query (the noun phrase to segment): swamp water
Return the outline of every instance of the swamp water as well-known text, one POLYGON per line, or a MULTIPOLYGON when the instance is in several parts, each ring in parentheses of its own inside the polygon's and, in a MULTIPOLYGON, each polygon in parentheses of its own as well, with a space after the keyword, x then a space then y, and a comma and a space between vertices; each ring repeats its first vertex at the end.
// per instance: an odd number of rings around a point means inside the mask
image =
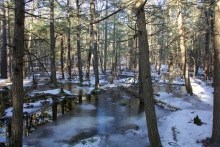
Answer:
MULTIPOLYGON (((133 123, 132 116, 143 116, 143 108, 139 106, 139 99, 130 96, 124 92, 117 89, 118 88, 114 88, 107 91, 98 95, 99 96, 83 97, 82 104, 78 103, 74 106, 73 110, 66 113, 58 118, 58 120, 48 124, 40 128, 33 132, 31 136, 24 138, 24 144, 27 146, 62 146, 65 144, 72 145, 84 139, 97 136, 101 136, 104 138, 110 137, 112 139, 108 139, 108 144, 117 143, 113 140, 119 139, 122 134, 126 131, 130 129, 137 130, 140 128, 133 123), (115 136, 111 136, 111 134, 115 134, 115 136)), ((147 143, 145 141, 145 146, 147 143)))
MULTIPOLYGON (((63 144, 72 145, 84 139, 97 136, 101 136, 105 140, 103 146, 120 146, 119 141, 125 147, 127 143, 131 146, 139 145, 140 147, 148 145, 150 144, 146 141, 147 133, 146 122, 143 121, 142 130, 146 130, 139 135, 132 132, 126 137, 123 135, 126 131, 133 130, 139 130, 139 126, 134 123, 141 117, 145 117, 143 106, 139 106, 139 99, 133 97, 120 89, 112 88, 107 91, 96 96, 84 96, 82 98, 82 103, 79 103, 79 99, 67 99, 60 103, 54 103, 54 105, 42 107, 42 109, 31 115, 27 114, 24 115, 24 146, 30 146, 34 147, 45 146, 63 146, 63 144)), ((10 121, 8 120, 2 121, 0 141, 4 142, 8 139, 10 127, 10 121)), ((81 89, 83 95, 87 94, 87 88, 79 87, 77 85, 69 84, 64 84, 64 89, 77 93, 81 89)), ((164 110, 157 110, 157 117, 168 115, 170 111, 164 110)), ((160 85, 159 87, 163 87, 164 92, 169 89, 172 93, 172 87, 167 89, 160 85)), ((160 91, 163 89, 157 89, 160 91)))

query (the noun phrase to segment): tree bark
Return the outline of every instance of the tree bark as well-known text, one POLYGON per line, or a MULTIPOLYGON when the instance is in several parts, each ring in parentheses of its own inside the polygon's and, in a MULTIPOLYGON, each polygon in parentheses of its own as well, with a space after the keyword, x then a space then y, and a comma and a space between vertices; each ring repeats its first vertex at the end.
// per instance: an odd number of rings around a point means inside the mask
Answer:
MULTIPOLYGON (((204 72, 204 81, 207 81, 209 77, 210 71, 210 47, 209 48, 210 44, 210 21, 209 19, 210 15, 209 8, 205 7, 205 23, 206 21, 205 29, 206 27, 205 32, 206 30, 205 37, 205 57, 204 72)), ((206 1, 208 0, 205 0, 205 4, 206 6, 206 1)), ((208 7, 210 7, 209 5, 208 7)))
POLYGON ((216 0, 215 13, 214 31, 215 35, 214 36, 214 73, 214 94, 213 119, 212 135, 211 140, 215 145, 220 145, 220 112, 220 97, 219 99, 220 91, 220 76, 219 78, 220 72, 220 0, 218 0, 217 2, 216 0))
POLYGON ((24 0, 19 0, 15 1, 15 14, 14 35, 14 40, 12 58, 13 58, 12 63, 12 68, 13 72, 12 79, 12 90, 13 106, 12 127, 12 138, 10 147, 11 146, 16 147, 20 147, 22 146, 23 128, 23 81, 23 62, 24 48, 24 29, 25 9, 25 4, 24 0))
MULTIPOLYGON (((211 75, 209 76, 212 76, 212 81, 214 84, 214 47, 215 49, 214 42, 214 13, 215 5, 213 5, 210 9, 210 20, 211 18, 210 25, 211 29, 210 30, 210 37, 212 50, 211 51, 211 69, 210 73, 211 75)), ((215 0, 211 0, 210 2, 211 4, 215 2, 215 0)))
POLYGON ((63 57, 64 51, 64 45, 63 41, 64 43, 63 38, 63 34, 61 34, 61 38, 60 42, 61 48, 61 53, 60 57, 61 65, 61 69, 62 79, 66 78, 64 76, 64 61, 63 57))
POLYGON ((134 49, 135 40, 132 39, 128 41, 128 45, 129 51, 128 49, 129 55, 129 71, 132 71, 135 66, 134 63, 135 65, 135 47, 134 49))
POLYGON ((111 73, 110 84, 113 84, 113 81, 115 77, 116 73, 117 64, 116 59, 117 59, 116 46, 116 29, 115 18, 115 14, 114 16, 114 20, 113 24, 114 22, 113 33, 113 46, 112 61, 112 66, 111 73))
POLYGON ((79 13, 80 9, 79 0, 76 0, 77 14, 77 54, 78 60, 78 64, 79 80, 81 85, 83 81, 82 65, 81 52, 80 38, 81 30, 80 21, 80 17, 79 13))
MULTIPOLYGON (((33 77, 34 77, 34 70, 33 66, 32 57, 30 54, 25 55, 27 56, 29 60, 26 71, 29 73, 29 76, 33 75, 33 77)), ((30 53, 32 49, 31 50, 31 46, 32 40, 31 42, 32 38, 32 35, 30 31, 28 34, 28 36, 27 49, 30 53)), ((29 28, 31 32, 33 28, 32 24, 33 26, 33 22, 34 20, 32 16, 30 17, 31 21, 29 25, 29 28)), ((35 4, 34 0, 33 0, 32 4, 32 8, 31 13, 34 14, 34 4, 35 4)), ((37 84, 36 83, 35 79, 33 78, 32 81, 33 84, 37 84)))
MULTIPOLYGON (((174 60, 173 56, 174 54, 174 50, 173 46, 170 46, 169 57, 169 70, 168 68, 169 72, 169 84, 172 84, 174 79, 173 73, 174 71, 174 60)), ((170 7, 169 12, 169 14, 170 18, 169 16, 168 21, 172 21, 172 16, 171 18, 172 14, 172 10, 170 7)), ((172 29, 169 34, 169 37, 172 36, 172 29)))
MULTIPOLYGON (((178 26, 180 38, 180 46, 182 62, 182 68, 185 81, 185 85, 187 93, 192 94, 193 94, 191 85, 189 75, 188 67, 187 56, 187 52, 185 44, 184 32, 183 25, 182 11, 182 5, 180 0, 178 0, 178 26)), ((188 60, 189 62, 189 57, 188 60)))
MULTIPOLYGON (((11 49, 9 49, 8 54, 8 63, 9 61, 8 66, 8 81, 11 82, 12 78, 12 67, 11 69, 12 65, 11 67, 12 62, 11 64, 12 60, 12 56, 11 49)), ((10 15, 10 11, 9 6, 7 10, 8 16, 8 33, 7 31, 8 37, 8 44, 11 44, 11 28, 10 24, 11 20, 10 15)), ((8 6, 10 4, 10 0, 8 0, 7 2, 8 6)))
POLYGON ((93 42, 94 51, 93 49, 94 57, 94 66, 95 82, 95 89, 99 88, 99 76, 98 65, 98 61, 99 57, 98 59, 97 43, 97 31, 96 24, 94 24, 96 18, 95 15, 95 0, 90 0, 90 4, 91 18, 91 29, 93 41, 92 44, 93 42))
POLYGON ((68 48, 67 55, 68 53, 67 58, 68 58, 67 61, 67 67, 68 75, 68 79, 71 79, 71 68, 72 64, 71 55, 70 56, 71 52, 71 47, 70 40, 71 42, 70 33, 71 22, 70 19, 70 3, 69 1, 71 0, 67 0, 67 10, 68 8, 67 13, 67 24, 68 22, 67 27, 68 25, 67 32, 67 44, 68 48))
POLYGON ((90 77, 90 67, 91 63, 90 60, 91 62, 91 57, 92 43, 92 30, 90 27, 90 44, 89 49, 87 55, 86 68, 86 79, 89 79, 90 77))
POLYGON ((170 48, 169 59, 169 84, 173 84, 174 77, 173 76, 174 69, 173 58, 173 47, 170 48))
POLYGON ((55 88, 56 87, 57 87, 56 71, 55 58, 55 39, 54 30, 55 32, 54 25, 54 0, 50 0, 50 41, 51 45, 50 48, 50 53, 51 69, 51 82, 55 88))
POLYGON ((148 38, 146 28, 146 22, 145 18, 144 5, 145 3, 141 0, 137 0, 137 1, 136 5, 137 15, 137 26, 139 33, 138 40, 139 38, 139 53, 140 59, 139 61, 141 73, 141 77, 140 79, 142 83, 142 89, 141 96, 144 101, 146 117, 147 122, 148 134, 151 147, 155 147, 162 146, 157 126, 157 121, 155 109, 154 104, 153 90, 151 78, 149 55, 149 51, 148 38), (142 4, 139 6, 137 6, 138 4, 142 4))
MULTIPOLYGON (((105 41, 104 56, 104 74, 106 74, 106 70, 107 60, 107 54, 108 40, 107 41, 108 37, 107 39, 108 29, 108 22, 106 18, 105 23, 105 41)), ((106 16, 108 16, 108 0, 106 0, 106 16)))
MULTIPOLYGON (((1 78, 7 78, 7 50, 6 43, 7 45, 7 40, 6 29, 7 31, 6 24, 6 9, 3 5, 3 18, 2 23, 3 21, 2 32, 2 43, 1 58, 1 78)), ((3 0, 3 4, 4 6, 4 2, 3 0)))

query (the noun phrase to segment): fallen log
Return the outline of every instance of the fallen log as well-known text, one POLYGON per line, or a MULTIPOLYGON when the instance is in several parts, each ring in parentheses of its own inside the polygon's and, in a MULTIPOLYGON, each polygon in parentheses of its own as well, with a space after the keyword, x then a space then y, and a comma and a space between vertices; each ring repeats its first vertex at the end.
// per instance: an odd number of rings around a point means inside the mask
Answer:
MULTIPOLYGON (((141 101, 143 102, 143 101, 140 96, 139 93, 132 89, 124 86, 120 86, 121 89, 124 90, 130 94, 138 98, 140 98, 141 101)), ((166 106, 172 110, 175 110, 173 111, 178 110, 182 110, 182 109, 171 105, 167 103, 160 100, 158 100, 154 98, 155 103, 158 104, 159 103, 161 107, 161 105, 165 105, 166 106)), ((156 96, 161 96, 158 94, 153 94, 156 96)))
MULTIPOLYGON (((29 102, 36 101, 40 99, 43 100, 47 100, 50 96, 53 100, 57 100, 62 99, 60 98, 64 96, 61 94, 55 94, 45 93, 41 93, 43 94, 38 94, 33 96, 29 96, 24 98, 24 102, 29 102)), ((66 98, 74 97, 75 96, 69 95, 65 95, 66 98)))
POLYGON ((29 96, 24 98, 24 101, 29 101, 41 99, 45 99, 46 100, 49 96, 53 98, 60 98, 61 96, 60 95, 56 95, 47 93, 42 93, 44 94, 38 94, 33 96, 29 96))
MULTIPOLYGON (((134 90, 123 86, 119 87, 128 92, 129 92, 129 93, 134 95, 139 98, 140 97, 138 93, 134 90)), ((154 96, 158 96, 159 98, 160 94, 154 94, 154 96)))

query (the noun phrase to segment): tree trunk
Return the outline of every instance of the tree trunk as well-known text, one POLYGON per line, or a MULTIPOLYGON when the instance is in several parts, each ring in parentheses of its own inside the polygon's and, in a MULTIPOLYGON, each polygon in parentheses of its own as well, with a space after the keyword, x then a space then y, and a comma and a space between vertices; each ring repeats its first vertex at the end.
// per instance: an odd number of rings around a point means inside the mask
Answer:
POLYGON ((53 102, 52 107, 52 120, 55 121, 57 120, 57 110, 58 112, 57 107, 57 103, 55 102, 53 102))
POLYGON ((211 140, 213 143, 213 144, 217 146, 220 145, 220 112, 220 97, 219 99, 220 91, 220 76, 219 78, 220 72, 220 33, 219 35, 220 29, 220 0, 218 0, 217 2, 216 0, 215 13, 215 20, 214 25, 215 23, 214 30, 215 34, 214 39, 214 47, 215 45, 214 52, 214 89, 214 97, 213 120, 212 135, 211 140))
POLYGON ((89 49, 87 54, 87 58, 86 69, 86 79, 89 79, 90 75, 90 67, 91 63, 90 60, 91 62, 91 57, 92 43, 92 34, 91 30, 93 29, 90 29, 90 44, 89 49))
POLYGON ((169 61, 169 84, 173 84, 174 77, 173 74, 174 70, 173 59, 173 48, 172 46, 170 50, 169 61))
POLYGON ((92 36, 93 40, 92 38, 93 42, 92 41, 94 48, 93 53, 94 51, 94 66, 95 82, 95 89, 99 88, 99 78, 98 63, 98 58, 97 43, 97 33, 96 24, 94 24, 96 18, 95 15, 95 0, 90 0, 90 4, 91 18, 91 24, 92 22, 91 26, 92 36))
MULTIPOLYGON (((174 63, 173 59, 174 61, 173 57, 174 53, 174 50, 173 46, 170 46, 169 57, 169 70, 168 68, 169 72, 169 84, 173 84, 174 76, 173 75, 174 69, 174 65, 173 61, 174 63)), ((170 19, 169 17, 168 21, 172 21, 172 17, 171 19, 172 14, 172 10, 170 7, 169 11, 170 19)), ((172 29, 171 32, 170 31, 169 35, 172 36, 172 29)))
POLYGON ((144 8, 144 2, 141 0, 137 0, 136 6, 137 12, 137 26, 139 33, 138 40, 139 38, 139 51, 140 59, 139 61, 141 73, 142 89, 141 96, 144 101, 146 117, 147 122, 148 134, 151 147, 155 147, 162 146, 157 126, 157 121, 155 109, 154 104, 154 100, 152 83, 151 78, 149 55, 149 51, 148 38, 146 28, 146 24, 144 8), (137 4, 141 4, 142 5, 138 6, 137 5, 137 4))
MULTIPOLYGON (((8 81, 11 82, 12 78, 12 67, 11 69, 12 65, 11 67, 12 62, 11 64, 12 57, 11 48, 8 50, 8 63, 9 61, 8 66, 8 81)), ((8 44, 11 44, 11 28, 10 24, 11 20, 10 15, 10 10, 8 6, 7 13, 8 13, 7 17, 8 15, 8 30, 7 35, 8 33, 7 37, 8 35, 8 44)), ((7 2, 9 6, 10 1, 10 0, 7 1, 7 2)))
POLYGON ((10 146, 17 147, 21 147, 22 145, 23 131, 23 83, 23 65, 24 45, 24 29, 25 9, 24 0, 18 0, 16 1, 15 2, 15 14, 14 35, 14 40, 12 58, 13 56, 12 65, 13 74, 12 81, 12 90, 13 106, 12 127, 12 141, 10 146))
MULTIPOLYGON (((32 74, 33 77, 32 82, 34 84, 36 84, 36 82, 34 76, 34 72, 33 63, 32 59, 31 54, 26 53, 28 54, 26 55, 29 61, 27 64, 26 72, 30 73, 29 74, 29 78, 32 74)), ((30 53, 32 49, 31 48, 31 44, 32 36, 31 32, 33 28, 33 17, 29 18, 31 19, 31 23, 29 25, 30 33, 29 31, 28 36, 27 49, 30 53)), ((31 13, 34 14, 34 4, 35 4, 33 0, 32 4, 32 8, 31 13)))
POLYGON ((78 64, 79 80, 81 85, 83 81, 82 65, 81 52, 80 37, 81 32, 80 19, 79 13, 80 9, 79 0, 76 0, 77 14, 77 54, 78 60, 78 64))
MULTIPOLYGON (((198 76, 199 64, 199 60, 201 55, 201 51, 198 49, 195 50, 195 56, 194 54, 195 58, 195 64, 196 68, 195 75, 198 76)), ((197 37, 196 35, 195 38, 197 37)), ((200 48, 200 47, 199 46, 199 48, 200 48)))
MULTIPOLYGON (((162 55, 162 51, 164 47, 164 31, 162 31, 162 38, 159 39, 162 40, 158 42, 160 45, 158 51, 158 61, 159 59, 158 64, 159 64, 158 75, 162 74, 161 73, 161 69, 162 55)), ((164 18, 165 20, 164 15, 164 10, 161 11, 163 11, 162 13, 162 17, 163 17, 162 21, 165 25, 165 21, 164 18)), ((165 81, 165 78, 164 79, 165 81)))
POLYGON ((161 47, 159 47, 158 50, 158 62, 157 62, 159 67, 158 70, 158 75, 162 74, 161 73, 161 60, 162 54, 161 47))
POLYGON ((102 51, 102 49, 101 51, 102 45, 100 43, 100 35, 101 37, 102 33, 100 33, 100 28, 98 24, 98 40, 97 51, 99 54, 99 58, 101 71, 104 75, 103 63, 103 59, 101 58, 103 58, 102 51), (101 45, 101 48, 100 47, 101 45))
POLYGON ((51 69, 51 82, 55 88, 56 87, 57 87, 56 71, 55 58, 55 39, 54 30, 55 32, 54 25, 54 0, 50 0, 50 42, 51 46, 50 49, 50 53, 51 69))
POLYGON ((114 22, 113 35, 113 46, 112 61, 112 66, 111 73, 110 84, 113 84, 114 77, 115 79, 117 65, 115 64, 117 64, 116 61, 117 56, 116 51, 116 29, 115 25, 116 27, 115 20, 115 14, 114 16, 114 20, 113 24, 114 22))
MULTIPOLYGON (((108 29, 108 21, 106 18, 105 23, 105 41, 104 56, 104 74, 106 74, 106 70, 107 60, 107 54, 108 40, 107 41, 108 37, 107 39, 108 29)), ((106 16, 108 16, 108 0, 106 0, 106 16)))
MULTIPOLYGON (((215 49, 214 42, 214 10, 215 8, 214 7, 216 6, 212 5, 212 7, 210 9, 210 20, 211 18, 210 24, 211 30, 210 28, 211 32, 210 30, 211 45, 212 48, 211 53, 211 68, 210 73, 211 75, 209 76, 212 76, 212 81, 214 84, 214 47, 215 49)), ((215 1, 216 0, 211 0, 211 4, 213 4, 215 1)))
MULTIPOLYGON (((2 43, 1 58, 1 78, 7 78, 7 48, 6 46, 7 42, 6 29, 7 31, 6 24, 6 7, 5 9, 3 5, 3 19, 2 21, 3 25, 2 30, 3 28, 2 33, 2 43)), ((4 6, 4 2, 3 0, 3 4, 4 6)))
MULTIPOLYGON (((185 85, 187 93, 192 94, 193 94, 191 85, 189 75, 188 67, 187 56, 187 52, 185 44, 184 32, 183 25, 183 21, 181 9, 182 9, 181 6, 182 8, 181 4, 182 5, 180 0, 178 0, 178 15, 179 13, 178 20, 178 26, 180 38, 180 46, 182 62, 182 67, 184 68, 182 68, 185 81, 185 85)), ((188 59, 189 61, 189 58, 188 59)))
POLYGON ((61 43, 60 41, 61 49, 61 53, 60 57, 61 65, 61 69, 62 79, 66 78, 64 76, 64 59, 63 61, 64 48, 63 41, 64 43, 63 38, 63 34, 61 34, 61 43))
POLYGON ((129 71, 133 71, 131 70, 133 69, 135 65, 134 66, 135 60, 134 62, 135 58, 135 49, 134 48, 135 40, 132 39, 128 41, 128 45, 129 51, 128 49, 129 55, 129 71))
POLYGON ((67 32, 67 43, 68 49, 67 53, 68 51, 67 55, 68 53, 67 58, 68 58, 67 61, 67 67, 68 75, 68 79, 71 79, 71 68, 72 64, 71 60, 72 62, 71 58, 71 54, 70 56, 71 52, 71 48, 70 41, 71 41, 70 34, 71 21, 70 20, 70 3, 69 5, 70 1, 69 3, 70 0, 67 0, 67 10, 68 8, 67 13, 67 27, 68 25, 67 32))
MULTIPOLYGON (((136 80, 136 73, 135 73, 138 67, 136 66, 139 66, 137 59, 138 58, 140 57, 137 57, 137 54, 138 50, 137 52, 138 48, 138 41, 137 37, 135 37, 133 47, 135 51, 134 50, 135 55, 134 56, 134 84, 136 80)), ((138 32, 136 31, 137 29, 137 24, 135 22, 135 34, 138 32)))
MULTIPOLYGON (((204 72, 204 81, 207 81, 209 79, 210 69, 210 46, 209 48, 210 44, 210 25, 209 16, 210 18, 209 13, 209 8, 205 7, 205 17, 206 27, 205 31, 206 29, 205 38, 205 57, 204 72)), ((206 2, 208 0, 205 0, 206 2)), ((206 4, 206 3, 205 1, 205 6, 206 4)), ((209 5, 208 7, 210 7, 209 5)))

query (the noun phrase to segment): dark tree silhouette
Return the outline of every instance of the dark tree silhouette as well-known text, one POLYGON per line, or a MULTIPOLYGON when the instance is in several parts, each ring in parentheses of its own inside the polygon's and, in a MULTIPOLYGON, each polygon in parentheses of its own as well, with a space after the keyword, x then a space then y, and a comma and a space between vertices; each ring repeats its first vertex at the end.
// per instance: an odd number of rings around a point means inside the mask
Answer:
POLYGON ((14 35, 14 40, 12 58, 13 58, 12 63, 12 69, 13 73, 12 78, 12 89, 13 107, 12 128, 12 139, 11 146, 16 147, 21 147, 22 145, 22 140, 23 134, 22 136, 23 128, 23 65, 24 45, 24 31, 25 7, 24 3, 25 4, 24 0, 16 0, 15 3, 15 14, 14 35))

